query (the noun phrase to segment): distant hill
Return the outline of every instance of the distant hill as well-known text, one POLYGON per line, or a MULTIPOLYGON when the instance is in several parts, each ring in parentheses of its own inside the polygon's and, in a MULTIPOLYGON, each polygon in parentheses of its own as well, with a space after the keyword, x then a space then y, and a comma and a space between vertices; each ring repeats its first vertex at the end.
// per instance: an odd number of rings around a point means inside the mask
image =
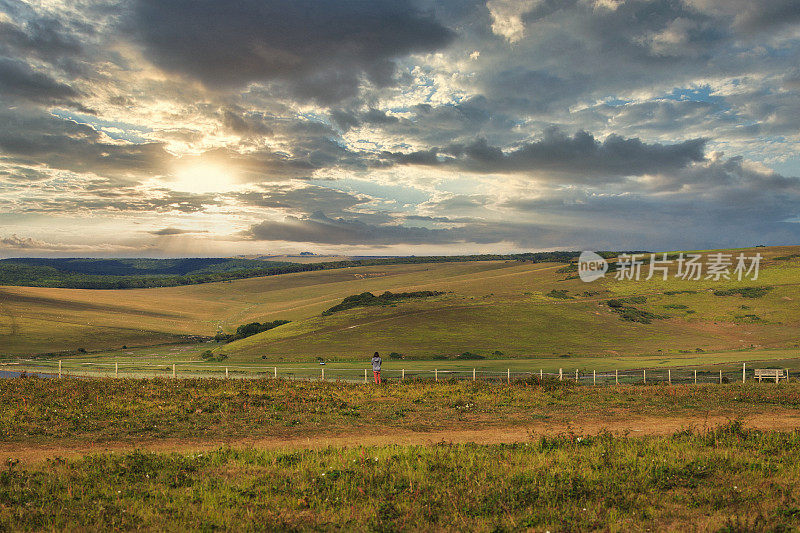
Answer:
POLYGON ((44 258, 16 258, 0 260, 0 285, 32 286, 45 287, 114 289, 173 286, 235 279, 266 270, 289 266, 289 262, 269 262, 257 260, 220 258, 142 259, 44 258))
MULTIPOLYGON (((100 289, 121 289, 178 286, 301 272, 380 265, 478 261, 515 260, 538 262, 547 261, 566 262, 576 259, 578 252, 557 251, 505 255, 493 254, 454 256, 371 257, 322 261, 310 261, 324 256, 297 256, 297 260, 269 261, 262 256, 257 259, 248 258, 114 259, 68 258, 16 258, 0 260, 0 285, 63 288, 100 289)), ((286 259, 296 256, 280 256, 286 259)))

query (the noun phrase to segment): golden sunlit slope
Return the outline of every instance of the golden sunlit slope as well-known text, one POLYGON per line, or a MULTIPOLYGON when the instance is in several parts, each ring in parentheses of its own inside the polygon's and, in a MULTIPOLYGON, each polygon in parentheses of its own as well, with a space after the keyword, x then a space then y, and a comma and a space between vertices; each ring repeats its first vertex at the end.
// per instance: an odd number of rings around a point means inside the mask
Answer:
POLYGON ((88 350, 176 341, 187 335, 213 335, 220 328, 229 332, 242 323, 279 319, 298 320, 317 315, 351 293, 409 288, 421 283, 435 284, 447 283, 464 284, 458 280, 487 277, 515 266, 513 262, 473 262, 376 266, 301 273, 179 287, 120 290, 98 290, 22 287, 0 287, 0 355, 36 353, 84 348, 88 350))
POLYGON ((578 280, 574 272, 561 272, 563 265, 516 264, 491 272, 473 274, 460 280, 417 282, 415 290, 445 290, 451 293, 433 298, 403 302, 392 306, 357 308, 325 316, 313 316, 222 347, 217 350, 235 359, 249 360, 264 357, 270 360, 310 359, 315 356, 344 359, 359 357, 370 351, 397 352, 411 357, 452 356, 467 351, 487 356, 501 352, 505 356, 598 355, 695 352, 714 350, 788 347, 800 346, 800 257, 787 257, 800 252, 796 246, 735 251, 750 256, 759 252, 765 257, 758 281, 687 281, 671 277, 667 280, 616 281, 612 276, 589 284, 578 280), (622 299, 624 307, 636 316, 657 315, 647 323, 626 320, 607 301, 622 299), (716 295, 715 291, 746 287, 769 287, 755 299, 738 294, 716 295))
POLYGON ((10 287, 0 287, 0 354, 6 355, 84 349, 90 350, 178 341, 185 335, 212 335, 220 328, 231 333, 239 324, 285 319, 293 323, 217 348, 235 360, 271 359, 306 360, 319 356, 349 358, 374 350, 417 356, 452 355, 467 351, 488 355, 498 351, 508 356, 545 356, 573 354, 610 355, 762 347, 791 347, 800 342, 800 258, 774 259, 800 253, 800 246, 743 250, 747 255, 759 252, 766 257, 759 280, 740 282, 687 281, 671 278, 666 281, 616 281, 611 277, 585 284, 571 272, 563 272, 563 264, 527 263, 512 261, 394 265, 350 268, 178 287, 116 291, 10 287), (369 290, 376 294, 386 291, 446 291, 442 296, 399 302, 390 306, 351 309, 323 317, 320 313, 346 297, 369 290), (645 300, 625 305, 663 317, 644 323, 626 321, 606 303, 612 299, 644 296, 645 300), (715 296, 713 290, 751 286, 770 286, 761 297, 715 296))

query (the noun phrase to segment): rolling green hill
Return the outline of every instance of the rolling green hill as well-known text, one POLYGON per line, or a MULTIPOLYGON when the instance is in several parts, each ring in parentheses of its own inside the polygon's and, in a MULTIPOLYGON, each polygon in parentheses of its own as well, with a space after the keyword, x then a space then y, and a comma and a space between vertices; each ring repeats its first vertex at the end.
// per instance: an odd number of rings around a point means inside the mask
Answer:
POLYGON ((305 272, 198 285, 118 291, 25 287, 0 287, 0 355, 104 350, 185 341, 192 336, 212 337, 219 330, 231 334, 242 324, 290 319, 291 323, 213 349, 228 356, 231 362, 270 361, 356 360, 373 351, 401 353, 407 359, 452 358, 467 351, 491 358, 564 357, 609 357, 642 354, 672 356, 727 350, 792 349, 800 345, 800 247, 777 247, 743 251, 749 254, 760 252, 765 258, 758 281, 686 281, 682 280, 618 281, 611 277, 585 284, 564 264, 512 260, 421 263, 364 266, 305 272), (323 317, 323 313, 348 297, 369 291, 374 294, 431 292, 430 296, 388 300, 385 304, 350 307, 323 317))
POLYGON ((680 354, 727 350, 800 347, 800 260, 791 256, 794 249, 773 248, 744 251, 750 254, 759 252, 766 257, 758 281, 688 281, 677 279, 641 281, 618 281, 613 278, 586 284, 560 265, 506 264, 491 272, 478 272, 460 277, 424 280, 405 287, 386 285, 386 290, 447 290, 447 295, 379 307, 357 308, 326 316, 315 315, 217 349, 232 358, 246 360, 262 356, 270 360, 298 360, 312 355, 345 360, 373 350, 402 353, 407 359, 444 357, 451 358, 466 351, 489 357, 605 356, 633 354, 680 354))

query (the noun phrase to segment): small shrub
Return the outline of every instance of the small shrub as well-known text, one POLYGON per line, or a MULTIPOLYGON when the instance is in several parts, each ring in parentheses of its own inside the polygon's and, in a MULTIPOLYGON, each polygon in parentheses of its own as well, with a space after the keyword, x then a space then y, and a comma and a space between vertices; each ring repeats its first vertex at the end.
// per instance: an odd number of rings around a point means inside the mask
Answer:
POLYGON ((455 357, 457 358, 455 359, 462 360, 480 360, 485 359, 485 357, 480 355, 469 352, 465 352, 455 357))
POLYGON ((564 289, 554 289, 545 295, 548 297, 559 299, 573 299, 573 297, 567 295, 568 290, 564 289))
POLYGON ((389 355, 389 358, 391 359, 400 360, 398 359, 403 359, 403 355, 399 353, 395 352, 391 352, 389 355))
POLYGON ((695 290, 673 290, 669 291, 664 291, 663 295, 669 295, 688 294, 695 294, 698 292, 695 290))
POLYGON ((771 286, 764 286, 760 287, 750 287, 714 290, 713 293, 716 296, 733 296, 737 295, 746 298, 760 298, 767 294, 772 288, 771 286))
POLYGON ((613 299, 606 302, 611 309, 619 314, 623 320, 647 324, 656 319, 664 319, 669 317, 663 315, 659 315, 630 306, 625 303, 642 303, 646 302, 646 297, 633 297, 625 299, 613 299))

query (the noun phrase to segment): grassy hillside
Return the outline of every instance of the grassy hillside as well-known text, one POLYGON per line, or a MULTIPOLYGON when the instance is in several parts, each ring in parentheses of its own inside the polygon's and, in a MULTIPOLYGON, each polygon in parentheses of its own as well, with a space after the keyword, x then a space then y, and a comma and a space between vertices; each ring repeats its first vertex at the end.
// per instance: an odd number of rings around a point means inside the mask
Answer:
POLYGON ((398 352, 409 358, 451 357, 466 351, 489 357, 608 357, 636 354, 671 355, 726 350, 789 349, 800 346, 800 258, 800 246, 743 250, 748 254, 759 252, 766 257, 758 281, 727 282, 670 280, 618 281, 608 278, 587 284, 581 281, 561 263, 497 261, 362 266, 180 287, 110 291, 17 287, 0 287, 0 354, 20 354, 82 349, 96 350, 180 340, 185 335, 212 336, 219 328, 230 334, 241 324, 285 319, 293 322, 215 349, 228 355, 232 363, 259 360, 312 361, 317 357, 344 360, 360 358, 373 351, 398 352), (446 294, 393 302, 384 306, 356 307, 322 317, 322 313, 349 296, 369 291, 377 295, 386 292, 440 291, 446 294), (635 316, 657 316, 648 323, 626 320, 620 309, 608 305, 612 300, 623 300, 622 308, 635 316), (767 288, 750 294, 735 293, 735 288, 767 288))
MULTIPOLYGON (((353 309, 330 316, 313 316, 218 349, 237 360, 264 356, 272 360, 291 360, 313 355, 342 359, 373 350, 402 353, 408 357, 452 356, 467 351, 490 357, 498 351, 504 356, 611 355, 649 353, 677 353, 800 346, 800 262, 797 257, 766 261, 757 281, 686 281, 678 279, 639 281, 617 281, 612 278, 585 284, 560 265, 507 264, 495 271, 439 280, 421 280, 403 290, 445 290, 448 295, 378 308, 353 309), (626 320, 608 301, 623 299, 624 308, 660 317, 646 323, 626 320), (735 288, 766 287, 755 299, 735 293, 735 288)), ((798 251, 790 247, 744 251, 749 254, 758 251, 768 258, 785 257, 798 251)))

